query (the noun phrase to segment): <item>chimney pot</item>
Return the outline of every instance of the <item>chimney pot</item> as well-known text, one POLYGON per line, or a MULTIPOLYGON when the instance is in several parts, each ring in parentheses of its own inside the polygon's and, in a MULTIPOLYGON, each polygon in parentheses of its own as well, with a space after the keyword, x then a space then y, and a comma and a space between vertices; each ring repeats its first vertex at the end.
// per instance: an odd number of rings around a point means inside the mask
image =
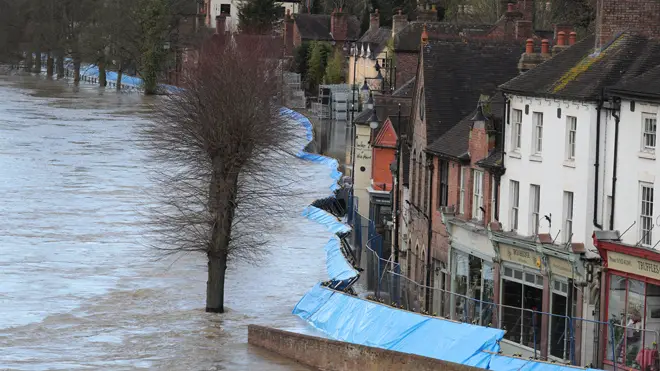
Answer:
POLYGON ((514 4, 512 3, 508 3, 507 6, 507 12, 513 12, 514 10, 514 4))
POLYGON ((534 43, 533 39, 529 38, 526 42, 526 54, 529 55, 533 54, 534 44, 534 43))
POLYGON ((577 35, 574 31, 569 34, 569 45, 574 45, 576 41, 577 35))
POLYGON ((436 6, 437 5, 433 4, 431 5, 431 9, 434 13, 435 12, 437 11, 436 6))
POLYGON ((423 29, 423 31, 421 35, 421 40, 423 45, 426 45, 428 41, 428 33, 426 28, 426 24, 424 24, 423 29))
POLYGON ((400 8, 398 11, 398 15, 402 15, 402 11, 400 8))
POLYGON ((549 40, 547 39, 543 39, 541 43, 541 52, 544 56, 545 55, 549 54, 549 40))
POLYGON ((566 35, 565 32, 561 31, 559 33, 558 31, 557 45, 560 46, 565 46, 566 42, 566 38, 565 40, 566 35))

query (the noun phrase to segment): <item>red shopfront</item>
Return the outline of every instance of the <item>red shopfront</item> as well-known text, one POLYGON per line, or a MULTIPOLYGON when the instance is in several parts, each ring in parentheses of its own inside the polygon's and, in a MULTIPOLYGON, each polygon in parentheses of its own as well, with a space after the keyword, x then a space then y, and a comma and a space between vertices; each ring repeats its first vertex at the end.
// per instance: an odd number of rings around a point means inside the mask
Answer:
POLYGON ((600 342, 602 359, 606 370, 622 369, 629 370, 658 371, 659 362, 657 342, 660 342, 660 252, 651 249, 623 244, 619 239, 599 239, 594 236, 594 242, 603 260, 603 268, 601 278, 601 321, 609 324, 601 326, 601 339, 607 339, 600 342))

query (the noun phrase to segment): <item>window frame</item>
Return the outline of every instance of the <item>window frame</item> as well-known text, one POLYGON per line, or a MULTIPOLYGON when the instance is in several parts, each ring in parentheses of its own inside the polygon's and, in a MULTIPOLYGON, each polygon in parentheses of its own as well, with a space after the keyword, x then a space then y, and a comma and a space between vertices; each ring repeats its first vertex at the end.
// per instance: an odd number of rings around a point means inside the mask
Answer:
POLYGON ((509 204, 510 202, 509 221, 511 231, 517 231, 519 226, 519 217, 520 195, 520 183, 515 180, 510 180, 510 197, 509 204))
POLYGON ((532 124, 533 122, 532 128, 533 132, 532 149, 532 155, 541 156, 543 149, 543 112, 533 112, 532 117, 532 124))
POLYGON ((232 15, 231 14, 231 4, 218 4, 220 5, 219 9, 220 13, 218 14, 224 14, 228 16, 232 15), (225 13, 222 10, 225 6, 229 8, 229 12, 225 13))
POLYGON ((516 109, 512 109, 512 123, 511 144, 511 148, 512 152, 520 152, 521 147, 522 143, 521 139, 522 131, 522 110, 516 109))
POLYGON ((449 162, 445 160, 439 160, 439 165, 438 178, 439 182, 438 197, 438 208, 448 206, 449 186, 449 162))
POLYGON ((540 185, 534 184, 530 184, 530 209, 529 213, 530 223, 530 235, 534 236, 538 235, 539 230, 540 218, 540 199, 541 195, 540 192, 540 185))
POLYGON ((641 146, 641 151, 647 153, 655 153, 655 149, 657 146, 657 115, 653 113, 644 112, 642 115, 642 125, 641 146), (653 126, 654 132, 647 131, 647 120, 653 120, 654 122, 653 126), (647 145, 647 138, 652 138, 653 145, 647 145))
POLYGON ((577 124, 577 117, 573 116, 566 116, 566 148, 565 159, 568 161, 575 161, 576 153, 577 124))
POLYGON ((562 238, 564 243, 566 244, 572 241, 573 226, 574 212, 574 201, 575 197, 574 192, 570 191, 563 191, 563 204, 562 227, 562 238))
POLYGON ((485 219, 485 215, 482 215, 480 207, 483 207, 484 197, 484 171, 477 169, 473 169, 472 172, 473 179, 472 196, 472 214, 471 218, 481 222, 485 219))
POLYGON ((654 194, 654 184, 652 183, 639 181, 639 199, 638 203, 639 207, 639 222, 640 226, 639 231, 639 236, 640 245, 646 247, 651 247, 653 243, 653 234, 652 230, 654 224, 653 220, 654 194), (644 200, 644 193, 645 189, 648 190, 647 195, 650 193, 650 200, 644 200), (650 228, 645 228, 645 218, 650 228))
POLYGON ((491 216, 491 222, 493 222, 497 221, 496 215, 498 192, 497 182, 494 175, 491 175, 491 208, 490 212, 491 216))

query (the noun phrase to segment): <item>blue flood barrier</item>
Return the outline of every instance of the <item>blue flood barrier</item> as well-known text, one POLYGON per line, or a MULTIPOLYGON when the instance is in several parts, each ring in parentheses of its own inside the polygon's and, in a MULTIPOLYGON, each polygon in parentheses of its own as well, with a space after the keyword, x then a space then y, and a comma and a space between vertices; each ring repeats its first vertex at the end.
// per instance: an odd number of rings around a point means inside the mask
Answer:
MULTIPOLYGON (((326 269, 333 286, 339 289, 346 287, 350 280, 358 276, 358 273, 346 259, 341 249, 341 240, 335 235, 352 231, 349 226, 339 221, 334 215, 313 206, 309 206, 303 210, 301 215, 324 226, 333 235, 324 248, 326 255, 326 269)), ((342 175, 338 168, 338 162, 334 159, 324 156, 316 154, 308 153, 302 149, 298 152, 297 157, 309 161, 326 165, 330 171, 330 177, 333 181, 329 189, 333 191, 339 188, 338 182, 342 175)), ((310 143, 313 139, 313 127, 310 121, 303 115, 287 108, 281 108, 279 113, 297 122, 306 129, 306 138, 310 143)))
POLYGON ((331 339, 435 358, 457 363, 464 363, 476 354, 484 351, 499 352, 499 342, 504 336, 504 330, 488 328, 426 316, 394 308, 333 291, 318 284, 303 297, 293 310, 293 314, 298 315, 320 331, 328 335, 331 339))

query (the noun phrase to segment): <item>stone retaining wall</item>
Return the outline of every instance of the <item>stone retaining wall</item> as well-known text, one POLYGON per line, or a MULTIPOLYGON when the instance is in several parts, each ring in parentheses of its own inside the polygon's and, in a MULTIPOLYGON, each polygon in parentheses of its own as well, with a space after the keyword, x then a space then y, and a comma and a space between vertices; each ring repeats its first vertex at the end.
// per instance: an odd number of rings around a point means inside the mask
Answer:
POLYGON ((328 371, 408 371, 439 371, 475 371, 480 369, 420 356, 342 342, 284 331, 257 325, 248 325, 248 340, 249 344, 263 348, 317 369, 328 371))

